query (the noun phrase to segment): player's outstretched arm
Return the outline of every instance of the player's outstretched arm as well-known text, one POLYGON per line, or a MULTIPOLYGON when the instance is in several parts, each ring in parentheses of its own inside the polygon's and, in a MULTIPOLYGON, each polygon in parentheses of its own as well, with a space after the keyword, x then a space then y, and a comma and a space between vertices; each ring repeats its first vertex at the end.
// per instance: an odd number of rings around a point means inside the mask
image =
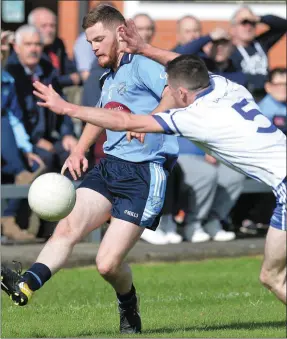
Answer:
POLYGON ((166 66, 168 62, 174 59, 180 55, 180 54, 166 50, 160 49, 153 46, 144 42, 140 36, 132 19, 126 21, 126 26, 120 26, 119 30, 119 34, 121 38, 124 43, 121 44, 121 51, 133 54, 139 54, 147 57, 165 66, 166 66))
POLYGON ((114 110, 103 109, 99 108, 82 107, 78 106, 76 109, 72 110, 67 114, 70 116, 81 120, 110 130, 119 131, 129 131, 141 133, 153 132, 154 133, 164 133, 164 131, 160 124, 150 115, 137 115, 114 110))
POLYGON ((33 94, 43 101, 37 103, 38 105, 49 109, 59 115, 69 115, 70 117, 77 118, 88 123, 107 129, 118 131, 152 132, 156 132, 160 133, 164 131, 160 124, 151 116, 139 115, 135 115, 128 113, 99 108, 84 107, 69 103, 60 97, 60 95, 54 91, 52 85, 46 86, 37 81, 32 84, 36 90, 34 90, 33 94))

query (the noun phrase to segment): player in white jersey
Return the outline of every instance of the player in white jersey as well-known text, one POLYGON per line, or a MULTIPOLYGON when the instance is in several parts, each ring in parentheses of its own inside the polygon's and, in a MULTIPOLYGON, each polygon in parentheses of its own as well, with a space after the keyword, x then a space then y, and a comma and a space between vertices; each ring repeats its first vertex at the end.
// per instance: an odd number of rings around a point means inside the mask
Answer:
MULTIPOLYGON (((190 139, 205 151, 236 170, 241 172, 272 187, 277 202, 270 224, 266 240, 264 261, 262 267, 260 277, 261 282, 275 294, 286 305, 286 139, 285 135, 272 124, 267 118, 263 116, 250 93, 243 87, 228 80, 223 77, 208 73, 205 64, 200 58, 190 55, 176 57, 175 53, 158 49, 145 44, 141 49, 141 53, 167 65, 168 82, 169 88, 179 108, 174 109, 151 116, 147 116, 119 113, 115 111, 95 108, 81 107, 67 103, 52 89, 38 83, 33 84, 37 90, 35 94, 45 102, 39 104, 46 107, 58 114, 66 114, 98 126, 117 131, 127 130, 134 131, 134 136, 139 137, 138 133, 150 132, 172 134, 190 139)), ((134 31, 135 40, 131 42, 124 36, 130 47, 129 52, 138 52, 141 41, 134 31)))

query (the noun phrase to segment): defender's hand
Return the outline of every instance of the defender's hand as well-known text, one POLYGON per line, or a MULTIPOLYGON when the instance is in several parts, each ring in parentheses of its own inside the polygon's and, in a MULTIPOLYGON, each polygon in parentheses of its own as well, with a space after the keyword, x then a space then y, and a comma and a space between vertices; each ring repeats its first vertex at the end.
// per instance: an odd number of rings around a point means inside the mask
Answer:
POLYGON ((134 54, 141 54, 141 52, 146 46, 147 45, 141 37, 138 32, 134 22, 134 21, 130 19, 126 21, 126 27, 125 25, 121 25, 118 29, 118 33, 120 37, 120 42, 121 44, 119 52, 124 52, 134 54))

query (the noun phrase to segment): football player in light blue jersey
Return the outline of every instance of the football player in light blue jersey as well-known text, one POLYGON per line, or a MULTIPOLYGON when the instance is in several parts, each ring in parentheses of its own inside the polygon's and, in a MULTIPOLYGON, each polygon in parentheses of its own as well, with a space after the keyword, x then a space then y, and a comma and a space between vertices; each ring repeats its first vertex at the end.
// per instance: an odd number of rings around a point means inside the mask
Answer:
POLYGON ((179 135, 193 141, 204 150, 232 168, 268 185, 273 190, 276 200, 276 205, 271 218, 265 245, 264 259, 260 275, 261 282, 276 295, 279 300, 286 304, 286 195, 287 191, 286 162, 286 136, 261 113, 252 96, 247 89, 220 76, 209 73, 203 61, 198 57, 191 55, 182 56, 144 44, 132 24, 128 22, 128 28, 123 28, 126 32, 123 36, 128 43, 127 50, 146 55, 167 65, 168 84, 178 108, 156 113, 152 116, 124 114, 96 108, 81 107, 67 103, 51 88, 46 87, 39 83, 35 85, 38 97, 45 101, 42 105, 49 108, 58 114, 66 114, 90 123, 117 131, 151 132, 179 135))
MULTIPOLYGON (((120 316, 120 331, 125 334, 141 332, 141 320, 138 308, 138 302, 130 268, 124 261, 127 254, 140 237, 145 227, 155 230, 158 224, 164 201, 167 176, 178 156, 178 146, 176 137, 157 134, 129 134, 125 132, 107 131, 107 140, 103 147, 106 157, 86 175, 77 191, 76 205, 68 217, 60 221, 53 234, 30 269, 21 275, 4 266, 1 267, 1 287, 16 304, 23 306, 28 302, 34 291, 38 290, 65 263, 75 244, 88 234, 111 218, 111 222, 99 248, 96 260, 97 268, 104 279, 111 284, 117 294, 120 316), (141 142, 145 136, 145 144, 141 142)), ((174 100, 166 86, 166 73, 163 66, 142 56, 120 53, 121 44, 119 32, 126 19, 112 6, 100 5, 88 13, 83 21, 83 28, 101 67, 111 69, 103 75, 104 84, 98 106, 111 110, 116 110, 118 114, 148 114, 174 107, 174 100)), ((88 166, 85 154, 104 129, 88 123, 76 147, 64 165, 62 173, 68 168, 75 181, 88 166)))
MULTIPOLYGON (((166 84, 166 73, 163 66, 143 56, 128 54, 124 54, 121 60, 120 65, 116 72, 111 69, 101 77, 105 78, 100 100, 97 106, 110 109, 117 109, 121 111, 137 114, 150 114, 159 103, 166 84)), ((173 162, 176 158, 178 153, 178 146, 173 137, 158 135, 150 133, 145 136, 145 142, 144 144, 133 138, 131 142, 126 138, 126 132, 118 132, 107 130, 107 140, 104 145, 104 153, 124 160, 138 163, 146 161, 156 162, 167 168, 170 166, 169 161, 173 162)))

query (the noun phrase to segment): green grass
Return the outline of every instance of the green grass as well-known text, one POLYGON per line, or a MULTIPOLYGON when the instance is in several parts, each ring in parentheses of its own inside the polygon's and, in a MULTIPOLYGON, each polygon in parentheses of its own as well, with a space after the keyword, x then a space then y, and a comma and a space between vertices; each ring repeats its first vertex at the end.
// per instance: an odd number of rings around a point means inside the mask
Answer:
MULTIPOLYGON (((273 338, 286 337, 286 309, 270 292, 261 287, 258 281, 258 275, 261 263, 261 258, 241 258, 235 259, 212 260, 188 263, 133 265, 135 285, 141 297, 141 311, 143 323, 143 330, 142 337, 157 337, 250 338, 273 338)), ((41 289, 33 298, 30 304, 25 307, 15 307, 6 295, 2 294, 2 338, 73 337, 119 337, 118 330, 118 317, 115 296, 111 287, 100 278, 95 268, 83 268, 62 270, 41 289)))

